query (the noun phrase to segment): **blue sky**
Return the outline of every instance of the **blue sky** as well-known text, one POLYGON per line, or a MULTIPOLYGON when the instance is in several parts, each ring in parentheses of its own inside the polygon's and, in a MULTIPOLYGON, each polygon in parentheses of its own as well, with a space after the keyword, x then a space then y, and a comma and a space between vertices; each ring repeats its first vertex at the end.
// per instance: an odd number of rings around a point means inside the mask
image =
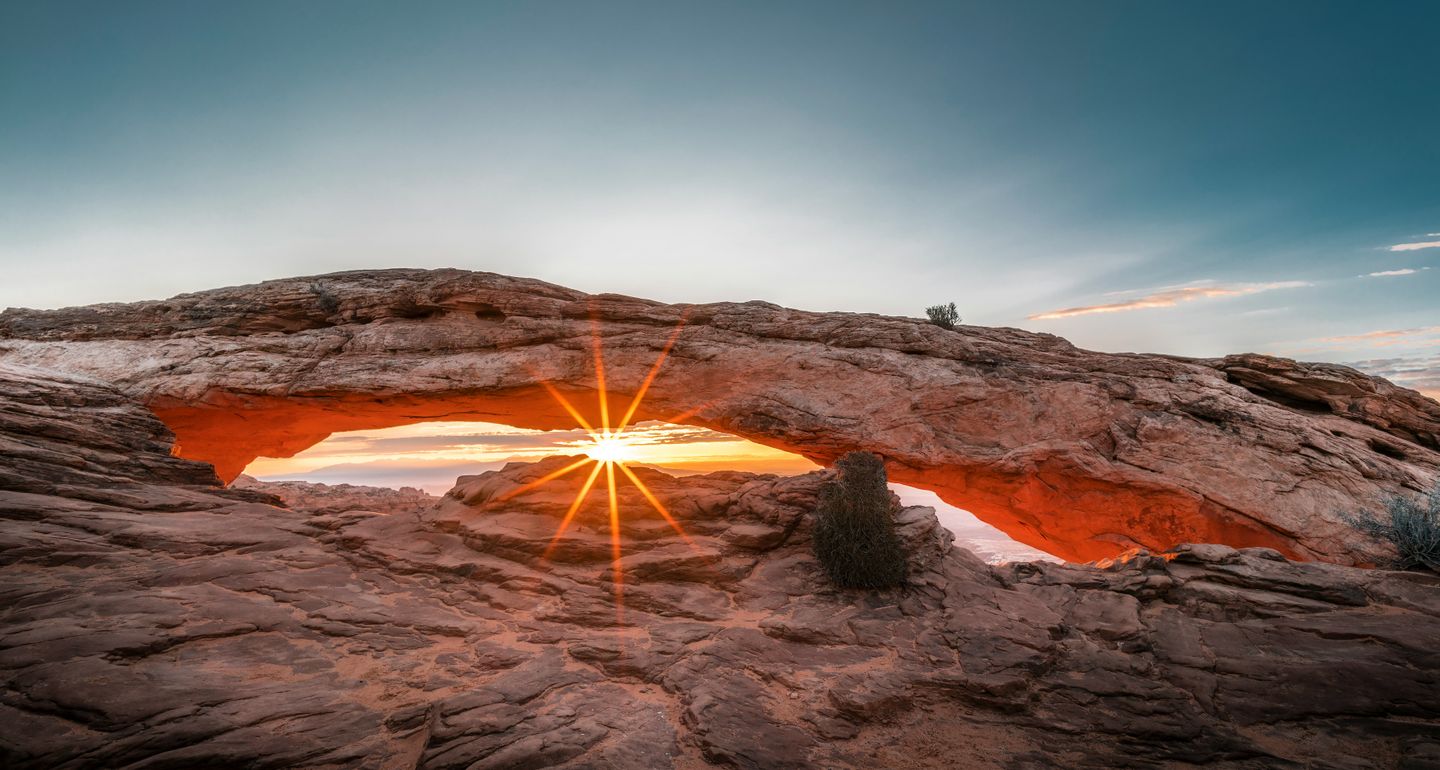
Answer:
POLYGON ((1358 363, 1440 393, 1440 247, 1394 248, 1440 241, 1440 54, 1437 3, 1220 2, 766 3, 7 3, 0 17, 0 305, 43 307, 146 298, 289 275, 382 266, 458 267, 532 276, 590 291, 615 291, 671 301, 764 299, 799 308, 917 315, 925 304, 955 300, 968 322, 1052 331, 1090 348, 1210 355, 1248 350, 1358 363))

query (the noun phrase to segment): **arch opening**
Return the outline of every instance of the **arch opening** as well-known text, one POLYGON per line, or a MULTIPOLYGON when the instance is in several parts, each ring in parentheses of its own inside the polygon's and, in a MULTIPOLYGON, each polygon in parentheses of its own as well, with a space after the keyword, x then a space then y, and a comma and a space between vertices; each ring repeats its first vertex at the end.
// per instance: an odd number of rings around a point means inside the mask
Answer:
MULTIPOLYGON (((798 475, 821 467, 803 456, 707 428, 654 421, 633 425, 622 445, 597 447, 584 429, 538 430, 491 422, 430 421, 386 428, 339 432, 287 458, 258 457, 243 470, 245 475, 263 482, 299 481, 324 484, 417 489, 433 496, 450 491, 459 476, 496 470, 511 462, 531 462, 554 456, 588 453, 595 459, 618 459, 633 467, 648 467, 677 477, 719 471, 741 471, 761 474, 798 475), (614 448, 621 454, 605 455, 614 448)), ((892 482, 891 487, 905 505, 933 506, 941 524, 956 536, 955 544, 992 563, 1056 558, 1050 554, 1021 543, 927 490, 892 482)))
MULTIPOLYGON (((774 396, 700 395, 677 379, 662 376, 633 412, 629 423, 659 422, 715 430, 828 465, 851 449, 873 450, 885 457, 891 481, 936 495, 919 497, 969 512, 1004 535, 996 544, 1018 543, 1075 562, 1109 558, 1135 547, 1160 550, 1185 541, 1274 547, 1289 557, 1304 556, 1287 536, 1191 492, 1146 480, 1112 477, 1103 466, 1077 465, 1073 456, 1041 444, 991 459, 986 453, 947 456, 938 463, 904 448, 911 442, 934 442, 932 433, 870 435, 827 416, 817 417, 774 396)), ((590 369, 589 377, 548 378, 526 371, 522 385, 463 387, 419 381, 402 390, 385 392, 334 390, 264 394, 212 391, 199 398, 155 397, 148 405, 176 433, 176 455, 212 463, 222 481, 229 483, 258 457, 290 458, 336 434, 440 421, 499 424, 519 429, 554 431, 602 425, 601 392, 618 416, 640 391, 608 391, 590 369)), ((641 383, 653 369, 632 364, 612 367, 611 383, 641 383)))

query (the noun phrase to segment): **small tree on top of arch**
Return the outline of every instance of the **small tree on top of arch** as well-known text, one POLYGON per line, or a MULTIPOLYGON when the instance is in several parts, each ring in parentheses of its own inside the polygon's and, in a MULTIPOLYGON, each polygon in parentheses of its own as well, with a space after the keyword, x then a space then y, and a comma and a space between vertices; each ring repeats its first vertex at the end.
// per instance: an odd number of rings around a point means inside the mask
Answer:
POLYGON ((925 311, 930 323, 945 329, 954 329, 955 325, 961 321, 955 302, 927 307, 925 311))

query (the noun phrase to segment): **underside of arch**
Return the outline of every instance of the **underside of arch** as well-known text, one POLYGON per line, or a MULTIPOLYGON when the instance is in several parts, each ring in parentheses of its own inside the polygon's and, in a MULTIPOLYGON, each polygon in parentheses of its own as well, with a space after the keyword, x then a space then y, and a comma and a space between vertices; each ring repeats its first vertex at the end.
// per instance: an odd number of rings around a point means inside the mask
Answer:
MULTIPOLYGON (((1223 542, 1235 546, 1270 546, 1294 558, 1307 555, 1283 535, 1242 517, 1232 516, 1197 495, 1178 494, 1158 486, 1118 485, 1096 477, 1096 470, 1077 467, 1063 455, 1035 453, 1009 471, 985 467, 918 468, 892 460, 888 470, 893 481, 933 490, 946 502, 966 509, 1025 544, 1077 561, 1107 558, 1131 548, 1183 542, 1223 542), (1064 528, 1066 515, 1038 516, 1037 512, 1078 513, 1104 509, 1116 517, 1108 527, 1097 527, 1093 517, 1064 528)), ((338 432, 383 428, 438 420, 487 422, 543 430, 575 428, 575 421, 542 386, 493 393, 432 396, 397 395, 379 398, 350 395, 294 398, 210 395, 207 405, 155 404, 151 409, 176 433, 176 455, 211 463, 227 484, 258 457, 290 457, 338 432)), ((871 448, 810 441, 792 441, 750 428, 747 420, 706 419, 700 404, 676 413, 645 408, 637 416, 708 427, 800 455, 826 466, 848 450, 871 448)), ((562 390, 592 426, 601 424, 595 391, 562 390)), ((610 393, 611 403, 626 403, 631 394, 610 393)))

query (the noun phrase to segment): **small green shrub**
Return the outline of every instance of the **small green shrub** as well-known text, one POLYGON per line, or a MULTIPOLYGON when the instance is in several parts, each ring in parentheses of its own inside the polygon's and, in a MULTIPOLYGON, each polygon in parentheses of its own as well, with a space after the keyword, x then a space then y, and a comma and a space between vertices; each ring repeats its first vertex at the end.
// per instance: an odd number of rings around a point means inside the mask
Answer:
POLYGON ((1440 573, 1440 481, 1425 498, 1399 496, 1390 497, 1385 501, 1383 514, 1366 511, 1344 515, 1345 521, 1368 535, 1387 541, 1395 548, 1396 556, 1383 565, 1395 569, 1426 568, 1440 573))
POLYGON ((883 588, 898 585, 904 580, 907 567, 906 553, 895 531, 894 514, 883 462, 876 455, 866 452, 850 452, 837 462, 838 478, 825 484, 821 490, 817 509, 813 543, 815 553, 833 583, 842 588, 883 588))
POLYGON ((942 304, 927 307, 925 311, 930 323, 946 329, 953 329, 961 320, 955 303, 942 304))

